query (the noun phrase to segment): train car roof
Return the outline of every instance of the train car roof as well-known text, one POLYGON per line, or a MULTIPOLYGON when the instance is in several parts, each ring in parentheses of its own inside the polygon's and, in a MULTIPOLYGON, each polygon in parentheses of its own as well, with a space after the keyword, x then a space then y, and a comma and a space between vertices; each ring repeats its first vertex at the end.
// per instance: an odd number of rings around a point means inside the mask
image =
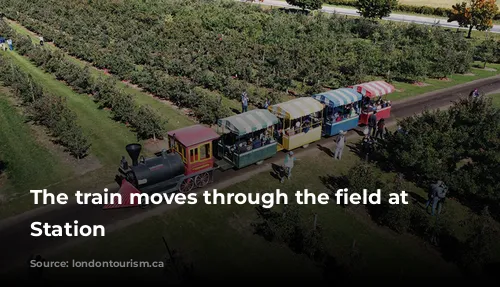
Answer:
POLYGON ((186 147, 188 147, 217 139, 221 136, 212 129, 201 125, 194 125, 187 127, 168 132, 168 135, 172 137, 175 135, 175 139, 179 142, 186 147))
POLYGON ((395 87, 388 83, 384 81, 371 81, 373 82, 368 82, 348 87, 356 90, 364 96, 368 97, 369 98, 383 96, 395 92, 395 87))

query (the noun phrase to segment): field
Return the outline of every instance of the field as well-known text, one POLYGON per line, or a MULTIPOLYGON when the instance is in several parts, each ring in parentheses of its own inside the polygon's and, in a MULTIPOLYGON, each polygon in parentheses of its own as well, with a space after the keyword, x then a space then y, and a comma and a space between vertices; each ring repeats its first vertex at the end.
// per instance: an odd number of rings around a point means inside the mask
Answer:
MULTIPOLYGON (((5 5, 9 33, 34 44, 22 46, 14 51, 0 52, 0 56, 19 68, 47 93, 63 99, 91 144, 90 155, 82 159, 71 158, 62 147, 56 145, 43 127, 32 125, 25 115, 29 109, 19 103, 12 87, 0 84, 0 200, 10 202, 0 206, 0 219, 35 207, 26 193, 32 188, 50 188, 53 192, 101 190, 112 181, 126 144, 138 141, 146 147, 145 154, 156 152, 163 143, 139 138, 136 129, 128 121, 116 120, 116 106, 103 108, 92 85, 83 92, 49 64, 57 58, 62 67, 70 62, 82 70, 88 68, 91 80, 101 77, 111 80, 113 88, 131 96, 136 109, 147 105, 157 112, 165 131, 201 122, 210 126, 217 118, 234 114, 240 108, 239 97, 242 90, 249 90, 254 108, 266 97, 278 102, 301 96, 358 82, 389 77, 398 90, 387 99, 398 100, 500 74, 500 64, 488 64, 486 70, 472 60, 473 42, 439 28, 410 27, 405 24, 365 24, 333 17, 289 15, 277 11, 266 12, 231 2, 216 2, 212 6, 200 1, 192 1, 192 7, 178 1, 156 2, 126 6, 122 2, 90 1, 86 4, 76 1, 37 0, 39 12, 25 9, 25 1, 8 0, 5 5), (43 49, 38 46, 38 35, 44 35, 47 41, 43 49), (62 11, 51 9, 58 2, 62 11), (95 25, 97 19, 103 19, 103 24, 95 25), (115 8, 123 13, 108 13, 115 8)), ((193 263, 196 279, 239 277, 252 274, 256 280, 289 275, 293 269, 297 279, 305 276, 321 279, 325 272, 333 281, 344 275, 352 279, 360 276, 432 279, 438 269, 442 277, 460 279, 462 270, 448 258, 450 254, 431 243, 432 232, 419 236, 405 232, 398 233, 376 222, 366 207, 342 207, 334 204, 300 206, 300 222, 306 230, 313 230, 315 214, 327 255, 331 256, 328 267, 312 261, 306 254, 292 251, 284 242, 266 240, 255 233, 256 209, 251 205, 212 206, 200 204, 194 206, 184 206, 89 242, 49 259, 162 260, 167 256, 162 235, 186 264, 193 263)), ((251 193, 271 191, 279 188, 289 194, 305 188, 316 193, 332 191, 352 167, 361 163, 353 147, 345 151, 342 161, 335 161, 321 149, 301 159, 295 168, 293 179, 282 184, 269 172, 262 173, 245 182, 237 183, 223 191, 251 193)), ((453 231, 451 236, 461 244, 467 240, 470 226, 461 224, 478 214, 450 197, 439 220, 453 231)), ((411 182, 404 181, 412 197, 411 208, 426 223, 432 221, 423 210, 427 191, 411 182)), ((395 174, 376 169, 385 186, 393 188, 395 174)), ((140 272, 165 279, 163 271, 144 268, 140 272)), ((500 260, 500 244, 490 251, 496 261, 500 260)), ((494 94, 494 104, 500 107, 500 95, 494 94)), ((115 275, 124 275, 123 269, 114 269, 115 275)), ((403 1, 404 4, 424 5, 419 2, 403 1)), ((428 5, 445 5, 443 1, 428 5)), ((110 272, 108 268, 95 272, 110 272)))
MULTIPOLYGON (((79 170, 74 171, 80 175, 87 173, 79 181, 93 182, 92 186, 99 186, 110 183, 117 161, 124 152, 123 147, 128 143, 136 140, 132 130, 124 124, 112 120, 112 113, 108 110, 99 108, 99 104, 95 103, 92 98, 78 93, 63 82, 59 81, 53 76, 39 69, 25 57, 14 52, 3 54, 29 74, 49 92, 67 99, 70 109, 76 112, 78 122, 89 137, 91 144, 91 156, 83 161, 78 162, 79 170)), ((112 77, 117 88, 124 91, 132 96, 136 104, 152 106, 166 121, 165 128, 168 130, 192 124, 193 120, 185 115, 190 111, 175 106, 169 99, 162 98, 150 83, 145 90, 120 79, 94 63, 90 71, 92 77, 112 77)), ((499 66, 495 64, 488 64, 489 70, 473 68, 470 73, 449 75, 446 79, 422 79, 423 83, 417 85, 396 80, 394 84, 399 91, 387 97, 392 100, 397 100, 467 82, 476 79, 492 76, 498 74, 499 66)), ((58 48, 49 42, 45 46, 48 50, 56 52, 63 52, 64 59, 80 67, 84 67, 90 64, 83 59, 70 55, 74 48, 71 42, 62 41, 58 48)), ((49 26, 41 22, 20 16, 20 19, 34 29, 39 28, 55 37, 60 37, 58 30, 50 30, 49 26)), ((8 24, 20 35, 29 35, 33 43, 37 43, 38 34, 27 29, 17 22, 9 20, 8 24)), ((231 110, 240 109, 236 99, 218 94, 222 101, 221 107, 231 110)), ((66 179, 60 179, 54 189, 61 189, 78 185, 78 181, 69 185, 66 179)), ((198 86, 193 89, 204 98, 211 98, 206 96, 211 91, 204 91, 203 87, 198 86)), ((311 88, 295 81, 296 90, 307 90, 311 88)), ((9 208, 6 214, 22 212, 26 208, 21 208, 16 212, 14 208, 9 208)), ((146 152, 158 150, 160 146, 147 144, 150 148, 146 152)), ((282 101, 293 97, 280 94, 282 101)), ((250 91, 259 92, 260 87, 255 90, 250 83, 250 91)), ((252 13, 257 13, 252 7, 252 13)), ((240 93, 236 89, 234 93, 240 93)), ((72 166, 76 165, 74 160, 72 166)))

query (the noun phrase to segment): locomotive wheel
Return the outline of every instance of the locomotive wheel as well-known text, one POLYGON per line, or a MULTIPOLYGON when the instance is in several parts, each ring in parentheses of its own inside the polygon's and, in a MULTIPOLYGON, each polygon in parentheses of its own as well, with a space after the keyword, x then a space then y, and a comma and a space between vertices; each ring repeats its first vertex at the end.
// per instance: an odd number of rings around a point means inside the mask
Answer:
POLYGON ((209 183, 210 177, 209 173, 207 171, 206 173, 200 174, 195 177, 195 183, 197 187, 201 187, 205 186, 209 183))
POLYGON ((181 183, 180 190, 183 193, 187 193, 191 191, 194 187, 194 180, 191 178, 187 178, 189 179, 186 179, 181 183))

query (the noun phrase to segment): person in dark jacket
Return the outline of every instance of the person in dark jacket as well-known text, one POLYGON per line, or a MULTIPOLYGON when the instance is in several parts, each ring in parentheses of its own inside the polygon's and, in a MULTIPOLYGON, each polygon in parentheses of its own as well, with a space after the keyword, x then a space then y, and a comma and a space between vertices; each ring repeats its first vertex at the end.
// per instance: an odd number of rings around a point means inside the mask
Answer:
POLYGON ((377 131, 375 137, 376 138, 377 138, 380 136, 381 140, 382 138, 383 140, 384 136, 385 120, 386 119, 382 119, 384 118, 380 119, 377 125, 377 131))
POLYGON ((372 116, 371 114, 368 120, 368 134, 372 136, 373 138, 375 135, 377 122, 376 111, 373 111, 372 116))

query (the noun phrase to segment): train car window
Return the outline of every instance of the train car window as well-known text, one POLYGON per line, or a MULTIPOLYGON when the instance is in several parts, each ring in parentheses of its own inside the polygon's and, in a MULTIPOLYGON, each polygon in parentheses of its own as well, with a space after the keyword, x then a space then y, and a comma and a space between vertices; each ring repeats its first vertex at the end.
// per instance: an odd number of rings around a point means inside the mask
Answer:
POLYGON ((201 146, 199 147, 200 153, 200 160, 201 160, 205 159, 210 158, 210 144, 208 143, 201 146))
POLYGON ((194 148, 190 150, 190 156, 191 162, 195 162, 199 160, 199 155, 198 148, 194 148))

